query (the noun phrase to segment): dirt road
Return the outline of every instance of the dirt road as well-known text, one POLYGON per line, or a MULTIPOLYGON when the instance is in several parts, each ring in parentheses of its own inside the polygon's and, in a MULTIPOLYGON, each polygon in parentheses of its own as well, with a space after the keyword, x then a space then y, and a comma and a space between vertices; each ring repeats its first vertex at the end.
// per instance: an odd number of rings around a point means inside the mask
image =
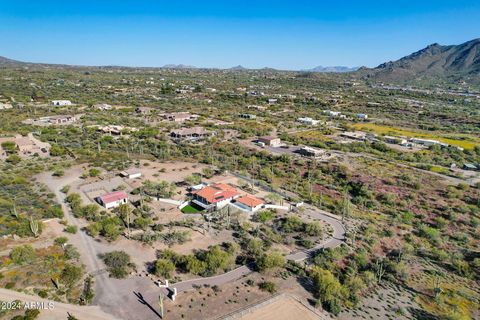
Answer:
MULTIPOLYGON (((158 319, 157 308, 158 296, 162 292, 167 294, 167 290, 158 288, 150 278, 134 276, 124 279, 117 279, 109 278, 107 273, 103 271, 105 267, 98 255, 113 250, 124 250, 128 253, 134 253, 128 252, 136 249, 120 247, 118 245, 99 241, 87 235, 82 229, 75 234, 66 234, 69 238, 69 242, 78 248, 82 261, 85 265, 87 270, 95 276, 95 298, 93 304, 100 307, 102 311, 113 315, 118 319, 158 319)), ((332 226, 333 235, 312 249, 293 253, 285 258, 292 260, 301 261, 310 256, 313 252, 322 248, 339 246, 345 238, 345 230, 339 220, 328 213, 319 210, 313 207, 307 206, 305 211, 301 214, 308 215, 312 218, 321 220, 332 226)), ((69 207, 64 203, 65 195, 60 191, 63 186, 71 184, 78 180, 82 171, 80 167, 77 171, 70 172, 63 177, 58 178, 52 177, 50 173, 43 173, 37 176, 39 182, 44 183, 55 195, 56 199, 62 206, 69 224, 77 225, 81 229, 85 222, 74 217, 69 207)), ((252 272, 251 266, 241 266, 227 273, 212 277, 189 280, 177 283, 170 288, 176 287, 179 293, 190 290, 199 285, 220 285, 240 278, 252 272)))
POLYGON ((114 320, 118 318, 104 312, 98 306, 80 306, 68 304, 52 301, 35 296, 29 295, 15 291, 0 288, 0 301, 9 302, 16 300, 20 300, 22 303, 31 303, 44 302, 43 306, 49 310, 41 310, 40 316, 36 319, 41 320, 66 320, 69 313, 81 320, 114 320), (51 308, 49 308, 49 303, 51 303, 51 308))

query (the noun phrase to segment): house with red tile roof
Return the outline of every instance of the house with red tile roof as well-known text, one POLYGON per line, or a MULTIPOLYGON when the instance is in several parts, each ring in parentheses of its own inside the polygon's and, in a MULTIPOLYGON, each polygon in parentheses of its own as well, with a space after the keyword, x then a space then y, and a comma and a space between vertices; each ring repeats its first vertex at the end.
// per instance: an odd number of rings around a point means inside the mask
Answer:
POLYGON ((192 192, 193 197, 192 202, 200 206, 205 209, 218 209, 222 208, 228 204, 234 199, 238 198, 240 194, 237 189, 227 184, 221 183, 216 183, 218 184, 213 184, 192 192))
POLYGON ((114 208, 119 206, 122 204, 126 204, 128 201, 128 195, 123 191, 117 191, 113 192, 104 194, 103 195, 96 198, 97 202, 105 208, 108 209, 114 208))

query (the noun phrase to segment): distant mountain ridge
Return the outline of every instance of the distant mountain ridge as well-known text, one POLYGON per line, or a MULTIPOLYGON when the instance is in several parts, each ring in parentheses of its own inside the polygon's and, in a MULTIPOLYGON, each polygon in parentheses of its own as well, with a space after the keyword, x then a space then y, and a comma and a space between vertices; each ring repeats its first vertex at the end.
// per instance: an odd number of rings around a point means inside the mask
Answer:
POLYGON ((241 65, 237 65, 237 66, 232 67, 227 70, 238 71, 244 71, 249 69, 247 68, 246 68, 241 65))
POLYGON ((26 63, 19 61, 11 59, 1 56, 0 57, 0 66, 10 66, 24 64, 26 63))
POLYGON ((197 67, 191 65, 177 64, 167 64, 162 67, 162 68, 171 69, 196 69, 197 67))
POLYGON ((420 50, 402 58, 396 61, 392 61, 381 64, 373 69, 363 68, 359 71, 365 73, 366 77, 372 78, 383 81, 398 81, 413 80, 420 77, 437 76, 445 77, 454 76, 480 76, 480 39, 476 39, 457 45, 441 45, 437 43, 432 44, 420 50))
MULTIPOLYGON (((480 38, 457 45, 441 45, 437 43, 432 44, 420 50, 395 61, 385 62, 374 68, 360 67, 362 68, 339 66, 334 66, 328 67, 320 66, 307 70, 298 70, 307 74, 308 72, 317 73, 339 73, 354 72, 354 75, 370 80, 386 82, 406 82, 421 79, 437 79, 448 78, 451 80, 464 80, 480 83, 480 38)), ((0 56, 0 67, 17 67, 28 68, 33 67, 58 68, 128 68, 130 67, 112 66, 77 66, 61 64, 32 63, 19 61, 0 56)), ((198 69, 194 66, 181 64, 166 64, 161 68, 170 69, 198 69)), ((271 68, 255 69, 249 69, 239 65, 225 70, 234 71, 261 70, 259 71, 277 71, 271 68)))
POLYGON ((316 67, 305 71, 315 72, 326 73, 330 72, 333 73, 340 73, 351 72, 355 71, 359 69, 359 67, 355 67, 337 66, 325 66, 327 67, 322 66, 318 66, 316 67))

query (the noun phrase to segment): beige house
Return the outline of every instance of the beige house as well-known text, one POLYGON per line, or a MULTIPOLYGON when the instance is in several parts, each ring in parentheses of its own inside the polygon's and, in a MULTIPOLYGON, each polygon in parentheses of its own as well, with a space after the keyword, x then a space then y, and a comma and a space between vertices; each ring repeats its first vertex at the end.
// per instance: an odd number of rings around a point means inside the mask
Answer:
POLYGON ((163 114, 163 118, 168 121, 177 122, 182 122, 190 120, 194 120, 198 119, 199 116, 198 115, 190 114, 190 112, 177 112, 173 113, 169 113, 163 114))
POLYGON ((264 137, 259 137, 257 141, 264 144, 264 145, 272 147, 279 147, 281 144, 281 139, 277 137, 269 136, 262 136, 264 137))
POLYGON ((216 135, 216 132, 207 130, 203 127, 192 127, 190 128, 185 128, 173 130, 170 132, 170 136, 175 139, 184 140, 197 140, 209 137, 216 135))

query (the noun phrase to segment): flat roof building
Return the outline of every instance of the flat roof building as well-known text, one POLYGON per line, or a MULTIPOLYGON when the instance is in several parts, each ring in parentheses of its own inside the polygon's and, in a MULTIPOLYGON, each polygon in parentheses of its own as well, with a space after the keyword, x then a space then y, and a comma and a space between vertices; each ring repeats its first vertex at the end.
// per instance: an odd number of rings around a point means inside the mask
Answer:
POLYGON ((310 125, 317 125, 319 122, 319 120, 315 120, 309 117, 301 117, 297 119, 297 121, 303 124, 310 125))
POLYGON ((121 172, 120 175, 123 177, 130 179, 137 179, 141 177, 142 175, 143 174, 139 171, 135 170, 131 169, 133 170, 126 170, 121 172))
POLYGON ((211 131, 207 130, 203 127, 192 127, 190 128, 185 128, 173 130, 170 132, 170 136, 175 139, 192 140, 196 140, 208 137, 214 136, 216 133, 215 131, 211 131))
POLYGON ((258 137, 258 142, 260 142, 268 146, 275 147, 277 147, 281 145, 281 139, 277 137, 269 136, 258 137))

